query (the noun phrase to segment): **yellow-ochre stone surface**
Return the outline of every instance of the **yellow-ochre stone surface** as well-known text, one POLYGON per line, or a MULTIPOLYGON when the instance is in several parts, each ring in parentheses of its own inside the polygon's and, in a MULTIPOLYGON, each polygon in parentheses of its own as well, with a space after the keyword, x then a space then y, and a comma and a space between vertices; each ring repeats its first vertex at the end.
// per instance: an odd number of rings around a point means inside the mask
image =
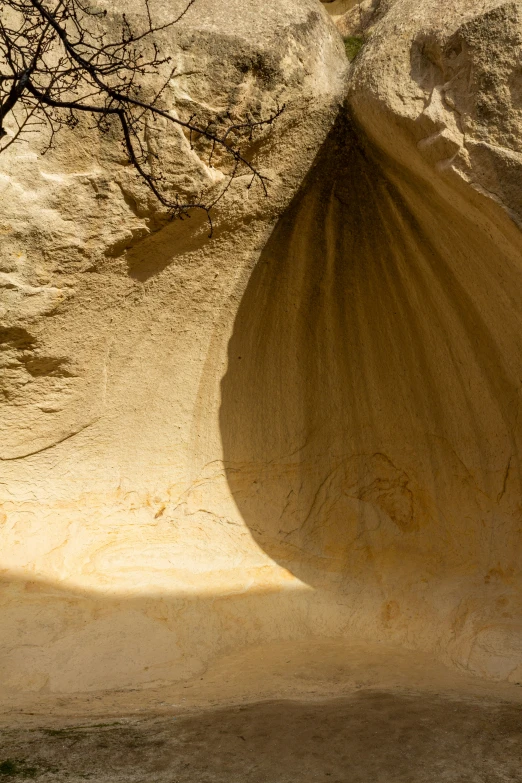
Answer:
MULTIPOLYGON (((243 670, 244 651, 282 649, 276 668, 301 644, 334 643, 336 667, 367 650, 389 649, 506 686, 522 682, 522 507, 520 467, 522 356, 522 4, 519 0, 334 0, 198 0, 177 26, 162 32, 161 46, 179 65, 168 91, 172 109, 188 116, 203 107, 243 112, 286 104, 284 113, 250 150, 257 167, 271 179, 268 196, 239 176, 216 207, 212 239, 204 217, 165 223, 158 205, 123 162, 118 140, 81 125, 42 157, 42 138, 10 147, 0 158, 0 691, 5 703, 30 703, 31 698, 171 687, 215 672, 243 670), (358 56, 348 62, 342 36, 360 37, 358 56)), ((181 135, 163 136, 157 152, 168 176, 189 194, 227 181, 218 159, 211 168, 181 135)), ((274 672, 260 663, 248 669, 244 685, 260 694, 274 672)), ((152 5, 165 19, 185 5, 179 0, 152 5)), ((116 0, 110 8, 143 14, 141 4, 116 0)))

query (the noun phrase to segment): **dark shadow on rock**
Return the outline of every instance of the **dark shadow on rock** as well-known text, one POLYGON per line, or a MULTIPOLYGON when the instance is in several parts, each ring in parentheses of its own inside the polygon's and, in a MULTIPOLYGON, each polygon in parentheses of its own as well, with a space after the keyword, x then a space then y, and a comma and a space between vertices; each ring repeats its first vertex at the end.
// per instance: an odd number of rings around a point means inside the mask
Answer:
POLYGON ((388 596, 465 572, 478 582, 495 561, 504 573, 517 574, 520 569, 520 541, 517 536, 519 372, 521 360, 520 305, 513 292, 522 290, 521 235, 495 229, 435 189, 378 157, 346 115, 332 131, 305 182, 271 236, 244 292, 229 345, 228 369, 222 381, 221 430, 228 481, 238 507, 256 540, 270 556, 309 583, 343 589, 349 584, 360 592, 372 585, 388 596))
POLYGON ((139 282, 143 283, 159 274, 167 267, 176 262, 176 258, 188 253, 197 251, 207 244, 210 225, 204 213, 195 209, 189 217, 170 221, 157 228, 147 238, 139 237, 125 250, 125 259, 130 277, 139 282))

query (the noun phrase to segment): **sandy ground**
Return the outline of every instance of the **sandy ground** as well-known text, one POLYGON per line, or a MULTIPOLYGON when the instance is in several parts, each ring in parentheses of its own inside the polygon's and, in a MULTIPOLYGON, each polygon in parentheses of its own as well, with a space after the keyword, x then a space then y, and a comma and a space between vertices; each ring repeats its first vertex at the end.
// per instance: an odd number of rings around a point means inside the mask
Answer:
POLYGON ((401 650, 341 644, 326 640, 297 645, 289 643, 263 646, 225 657, 202 677, 176 686, 109 694, 40 694, 0 702, 0 781, 98 781, 102 783, 304 783, 481 783, 522 782, 522 687, 502 685, 480 680, 433 663, 428 656, 401 650))
POLYGON ((522 781, 522 705, 490 700, 457 699, 422 693, 363 691, 348 698, 310 703, 279 701, 244 705, 187 716, 164 716, 54 729, 45 728, 4 730, 1 735, 4 779, 55 781, 163 781, 171 783, 264 783, 271 781, 282 783, 326 781, 333 783, 417 783, 522 781))

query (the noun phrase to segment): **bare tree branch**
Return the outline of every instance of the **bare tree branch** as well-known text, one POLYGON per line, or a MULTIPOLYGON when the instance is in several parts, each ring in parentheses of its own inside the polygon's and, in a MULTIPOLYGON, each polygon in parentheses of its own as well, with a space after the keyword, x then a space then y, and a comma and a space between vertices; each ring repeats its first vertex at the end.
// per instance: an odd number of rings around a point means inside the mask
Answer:
POLYGON ((179 22, 195 4, 197 0, 188 0, 181 13, 166 23, 155 24, 149 0, 143 0, 145 21, 139 29, 123 13, 119 20, 119 33, 111 34, 115 26, 109 23, 107 12, 90 8, 81 0, 2 0, 0 7, 0 153, 40 125, 48 128, 48 149, 55 144, 57 135, 65 127, 75 129, 82 114, 92 115, 100 132, 106 132, 112 127, 119 129, 125 154, 141 179, 171 216, 183 218, 194 208, 205 210, 211 227, 210 211, 228 190, 234 178, 245 172, 251 175, 250 186, 258 181, 266 194, 268 180, 247 157, 243 145, 251 143, 257 131, 273 124, 285 107, 277 107, 265 118, 232 118, 229 113, 200 121, 195 114, 184 120, 162 100, 171 79, 178 75, 172 67, 167 78, 160 74, 171 58, 162 54, 155 36, 179 22), (172 196, 173 184, 166 181, 157 157, 145 142, 147 129, 155 118, 166 122, 166 132, 177 127, 187 136, 191 149, 198 138, 198 146, 208 144, 206 159, 211 166, 218 148, 230 163, 227 184, 213 200, 206 201, 203 194, 191 201, 176 193, 172 196), (149 100, 143 97, 146 77, 161 77, 160 85, 149 100), (4 126, 7 118, 15 128, 9 134, 4 126))

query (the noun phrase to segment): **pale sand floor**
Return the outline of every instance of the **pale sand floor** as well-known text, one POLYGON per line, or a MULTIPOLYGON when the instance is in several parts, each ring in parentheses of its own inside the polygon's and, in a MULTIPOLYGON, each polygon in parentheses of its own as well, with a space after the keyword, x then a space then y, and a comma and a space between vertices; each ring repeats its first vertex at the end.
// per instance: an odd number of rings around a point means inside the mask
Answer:
POLYGON ((400 651, 350 648, 335 642, 316 642, 300 645, 265 646, 226 658, 196 682, 185 683, 177 690, 169 688, 109 695, 92 694, 79 697, 41 695, 18 705, 4 706, 0 732, 0 780, 24 780, 115 783, 311 783, 481 783, 522 782, 522 688, 483 682, 430 664, 429 658, 400 651), (200 709, 204 699, 212 708, 200 709))
POLYGON ((522 781, 522 705, 503 702, 458 700, 419 693, 364 691, 349 697, 325 702, 303 703, 291 701, 258 703, 187 716, 151 717, 80 727, 3 731, 2 754, 13 762, 6 770, 19 774, 1 777, 21 780, 31 778, 43 781, 145 781, 225 783, 288 783, 326 781, 333 783, 440 783, 444 782, 493 783, 504 781, 522 781))

